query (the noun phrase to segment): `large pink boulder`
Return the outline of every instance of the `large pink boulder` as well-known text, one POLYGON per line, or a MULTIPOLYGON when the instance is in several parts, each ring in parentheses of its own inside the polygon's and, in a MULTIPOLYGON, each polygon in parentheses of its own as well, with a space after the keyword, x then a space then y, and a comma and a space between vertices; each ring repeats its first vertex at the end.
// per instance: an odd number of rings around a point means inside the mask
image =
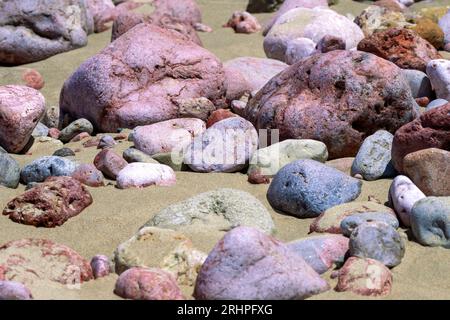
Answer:
POLYGON ((42 94, 38 91, 30 87, 14 85, 9 85, 5 86, 0 86, 0 146, 10 153, 17 153, 21 151, 28 142, 34 129, 40 120, 44 116, 45 108, 45 100, 42 94))
POLYGON ((87 118, 99 131, 114 132, 119 128, 132 128, 179 117, 180 102, 187 99, 205 97, 218 106, 222 106, 224 102, 223 69, 221 62, 214 55, 192 42, 186 40, 174 33, 150 24, 141 23, 123 35, 99 53, 83 63, 65 83, 61 93, 60 105, 61 117, 77 118, 87 118))

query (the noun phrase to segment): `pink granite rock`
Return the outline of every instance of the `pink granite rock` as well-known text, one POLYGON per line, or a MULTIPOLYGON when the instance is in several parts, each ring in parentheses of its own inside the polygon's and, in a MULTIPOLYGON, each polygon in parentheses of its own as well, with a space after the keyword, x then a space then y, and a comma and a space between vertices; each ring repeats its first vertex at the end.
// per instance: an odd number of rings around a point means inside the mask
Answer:
POLYGON ((117 176, 120 171, 128 164, 126 160, 112 150, 110 149, 104 149, 97 154, 94 160, 94 164, 96 168, 102 172, 107 177, 114 180, 117 176))
POLYGON ((101 171, 96 168, 93 164, 82 164, 78 166, 77 166, 76 170, 73 172, 71 176, 75 179, 84 184, 91 187, 97 187, 104 186, 104 177, 101 171))
POLYGON ((236 117, 237 115, 227 109, 218 109, 212 113, 208 119, 206 126, 208 128, 212 126, 216 123, 222 120, 232 117, 236 117))
POLYGON ((109 258, 107 256, 103 255, 95 255, 91 260, 90 264, 93 271, 93 275, 95 279, 99 278, 104 277, 110 274, 111 267, 109 258))
POLYGON ((241 12, 242 11, 235 11, 230 18, 227 23, 222 26, 226 28, 231 28, 237 33, 243 33, 247 34, 259 32, 262 28, 258 21, 254 16, 249 13, 245 11, 241 12))
POLYGON ((161 164, 135 162, 127 165, 117 174, 117 187, 121 189, 132 188, 142 188, 153 185, 162 186, 173 186, 176 182, 176 175, 171 167, 161 164))
POLYGON ((57 128, 50 128, 48 134, 48 136, 54 139, 58 139, 60 135, 60 130, 57 128))

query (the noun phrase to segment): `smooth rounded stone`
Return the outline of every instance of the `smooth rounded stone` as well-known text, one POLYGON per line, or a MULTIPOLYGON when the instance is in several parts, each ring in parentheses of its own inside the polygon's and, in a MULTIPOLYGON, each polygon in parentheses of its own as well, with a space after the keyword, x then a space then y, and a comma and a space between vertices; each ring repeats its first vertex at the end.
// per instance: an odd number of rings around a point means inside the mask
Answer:
POLYGON ((358 174, 362 176, 366 180, 371 181, 383 178, 390 178, 396 176, 396 171, 391 162, 391 156, 392 142, 394 137, 390 132, 383 130, 379 130, 364 140, 356 156, 351 169, 351 175, 354 176, 358 174))
POLYGON ((136 162, 127 164, 117 175, 117 187, 121 189, 134 188, 143 188, 154 185, 159 186, 172 186, 176 184, 176 176, 174 171, 168 166, 160 164, 136 162))
POLYGON ((346 158, 341 158, 330 160, 325 162, 326 165, 336 169, 340 171, 349 175, 351 175, 351 168, 354 161, 354 157, 344 157, 346 158))
POLYGON ((243 169, 254 153, 257 149, 258 143, 258 133, 251 123, 243 118, 239 117, 231 117, 216 123, 205 131, 202 135, 195 137, 190 145, 186 148, 183 162, 196 172, 235 172, 243 169))
POLYGON ((281 141, 289 138, 304 139, 312 139, 321 141, 327 145, 330 159, 355 156, 364 139, 378 130, 383 129, 392 133, 403 125, 413 120, 418 116, 417 105, 412 97, 410 89, 399 68, 390 62, 371 54, 358 51, 347 51, 338 50, 311 56, 289 67, 270 80, 247 104, 245 117, 255 125, 256 129, 278 129, 281 141))
POLYGON ((305 262, 301 256, 290 250, 288 246, 255 228, 241 226, 231 230, 218 242, 207 258, 200 270, 195 287, 193 296, 198 300, 296 300, 303 299, 328 290, 329 286, 325 280, 321 279, 317 272, 305 262))
POLYGON ((401 261, 405 253, 405 244, 399 233, 392 227, 382 222, 377 221, 375 222, 370 222, 359 225, 351 234, 349 244, 349 251, 350 255, 362 258, 370 258, 381 262, 388 267, 394 267, 401 263, 401 261))
POLYGON ((317 44, 316 49, 320 52, 324 53, 335 50, 345 50, 346 45, 344 40, 340 37, 329 35, 325 35, 317 44))
POLYGON ((427 75, 423 72, 418 70, 408 69, 402 69, 402 74, 406 79, 410 87, 413 98, 428 97, 433 97, 433 91, 430 80, 427 75))
POLYGON ((420 200, 426 197, 424 193, 407 177, 402 175, 398 175, 392 182, 389 191, 389 202, 394 209, 403 225, 410 228, 410 217, 412 208, 415 203, 420 200))
POLYGON ((162 153, 154 154, 151 158, 158 163, 160 163, 168 166, 174 170, 175 171, 186 171, 188 170, 188 166, 183 163, 183 154, 179 153, 175 153, 171 152, 172 153, 162 153))
POLYGON ((47 137, 49 132, 49 128, 43 124, 44 123, 39 122, 32 132, 32 136, 35 137, 47 137))
POLYGON ((102 149, 115 147, 113 146, 117 144, 117 143, 112 136, 108 135, 105 135, 101 137, 97 146, 97 149, 102 149))
POLYGON ((76 119, 82 117, 91 121, 97 130, 107 132, 114 132, 119 128, 133 128, 180 117, 184 113, 181 102, 187 99, 205 98, 218 107, 224 106, 225 90, 223 83, 224 73, 222 64, 216 56, 191 41, 183 39, 175 33, 150 24, 142 23, 127 32, 100 52, 83 63, 64 84, 61 94, 60 104, 62 116, 76 119), (112 70, 123 70, 117 73, 112 70), (98 72, 91 72, 94 68, 98 72))
POLYGON ((316 52, 317 43, 308 38, 303 37, 299 38, 293 39, 287 43, 283 61, 290 65, 291 65, 311 55, 316 52))
POLYGON ((123 152, 123 158, 129 163, 139 162, 148 163, 153 163, 155 164, 160 163, 157 160, 153 159, 153 157, 133 147, 130 147, 123 152))
POLYGON ((344 236, 349 237, 354 230, 360 225, 369 222, 379 221, 391 226, 396 230, 399 226, 399 222, 396 217, 391 214, 384 212, 366 212, 362 213, 354 214, 345 218, 341 221, 340 228, 344 236))
POLYGON ((427 197, 416 202, 412 209, 410 219, 412 232, 416 240, 423 245, 428 246, 441 246, 446 248, 450 248, 450 197, 427 197))
POLYGON ((259 32, 262 28, 257 19, 252 15, 248 12, 244 11, 235 11, 230 18, 227 23, 222 26, 227 27, 234 29, 235 33, 240 33, 249 34, 259 32))
POLYGON ((3 275, 5 280, 12 280, 20 282, 28 286, 36 282, 55 282, 66 285, 75 285, 93 279, 92 269, 88 261, 72 249, 64 245, 45 239, 22 239, 12 241, 0 246, 0 264, 3 269, 3 275))
POLYGON ((0 3, 0 10, 2 14, 0 18, 0 37, 2 41, 2 46, 0 50, 0 63, 8 65, 19 65, 43 60, 57 54, 85 46, 87 42, 87 35, 93 31, 93 20, 87 10, 85 1, 81 0, 5 0, 0 3))
POLYGON ((421 150, 409 154, 404 158, 403 165, 405 173, 420 190, 427 196, 450 196, 450 172, 449 168, 450 164, 450 152, 440 149, 430 148, 421 150))
POLYGON ((227 231, 238 226, 246 226, 255 227, 269 234, 275 232, 275 226, 270 214, 261 202, 249 193, 239 190, 227 188, 222 188, 202 193, 183 201, 169 206, 154 215, 144 226, 155 226, 161 228, 167 228, 177 230, 181 230, 185 227, 191 226, 197 226, 202 229, 208 229, 218 231, 227 231))
POLYGON ((208 119, 206 124, 206 128, 208 128, 218 122, 231 117, 236 117, 237 115, 227 109, 219 109, 211 113, 210 117, 208 119))
POLYGON ((319 141, 304 139, 289 139, 287 140, 273 144, 265 148, 258 149, 253 155, 250 161, 250 165, 247 174, 249 175, 256 171, 257 173, 268 177, 272 177, 284 166, 294 161, 302 159, 310 159, 324 163, 328 157, 328 152, 325 144, 319 141))
POLYGON ((67 147, 65 147, 60 149, 59 149, 54 152, 52 156, 65 157, 75 156, 75 152, 71 149, 67 147))
POLYGON ((22 73, 21 78, 21 83, 22 83, 29 87, 37 90, 41 90, 44 86, 45 82, 42 76, 37 70, 33 69, 26 68, 22 73))
POLYGON ((33 297, 30 290, 25 286, 22 283, 14 281, 1 281, 0 279, 0 300, 31 300, 34 298, 33 297))
POLYGON ((361 192, 362 182, 339 171, 314 160, 305 159, 295 161, 281 168, 275 176, 270 185, 267 194, 267 199, 273 208, 300 218, 307 218, 316 217, 326 210, 334 206, 351 201, 357 198, 361 192))
POLYGON ((94 160, 95 167, 99 170, 107 177, 114 180, 116 179, 119 172, 127 166, 128 162, 124 159, 114 151, 110 149, 104 149, 97 154, 94 160))
POLYGON ((429 61, 426 67, 426 72, 431 82, 432 86, 436 93, 437 98, 444 99, 450 102, 450 60, 442 59, 438 59, 438 57, 433 60, 429 61))
POLYGON ((86 185, 92 187, 100 187, 105 185, 104 181, 104 177, 101 171, 96 168, 93 164, 82 164, 77 166, 76 170, 72 173, 71 177, 86 185))
POLYGON ((56 176, 70 176, 75 170, 77 165, 74 161, 67 159, 63 157, 55 156, 47 156, 36 159, 29 164, 23 167, 21 171, 21 181, 25 184, 32 182, 42 182, 49 177, 56 176))
POLYGON ((433 109, 444 105, 448 103, 448 101, 444 99, 434 99, 436 100, 432 100, 426 107, 426 110, 424 111, 428 111, 433 109))
POLYGON ((287 243, 287 247, 302 257, 316 272, 320 274, 324 273, 330 269, 334 264, 339 265, 343 263, 345 259, 346 252, 347 254, 349 239, 340 235, 322 235, 318 236, 309 237, 297 240, 287 243))
POLYGON ((51 228, 62 225, 69 219, 79 214, 93 202, 93 198, 87 189, 77 180, 70 177, 50 177, 45 182, 41 183, 15 198, 8 203, 3 211, 3 215, 8 216, 12 221, 27 225, 32 225, 36 227, 42 227, 51 228))
POLYGON ((135 148, 151 156, 151 155, 159 153, 178 152, 182 151, 192 142, 194 138, 202 134, 207 129, 205 124, 201 119, 187 118, 183 118, 181 119, 173 119, 145 126, 136 127, 133 131, 133 140, 135 148))
MULTIPOLYGON (((26 146, 30 139, 33 131, 39 122, 45 111, 45 98, 39 91, 25 86, 13 85, 0 86, 0 145, 7 151, 11 153, 19 153, 26 146)), ((2 28, 0 25, 0 39, 2 28)), ((1 48, 0 50, 0 60, 1 58, 1 48)))
POLYGON ((60 132, 59 138, 62 142, 66 143, 73 139, 73 138, 81 133, 86 133, 90 136, 92 134, 94 129, 92 125, 88 120, 84 119, 79 119, 77 120, 76 120, 71 123, 60 132))
POLYGON ((7 153, 0 152, 0 185, 9 188, 17 188, 20 178, 20 167, 18 162, 7 153))
POLYGON ((360 28, 348 18, 339 14, 332 10, 317 7, 312 9, 306 8, 298 8, 288 11, 278 18, 264 39, 264 50, 268 58, 275 59, 286 62, 286 51, 290 42, 296 39, 303 38, 309 39, 315 44, 311 47, 315 48, 318 42, 326 35, 340 37, 345 40, 346 45, 346 49, 350 49, 355 48, 364 37, 364 35, 360 28))
POLYGON ((445 44, 449 44, 450 42, 450 10, 448 10, 446 14, 439 19, 438 23, 440 27, 444 33, 444 40, 445 44))
POLYGON ((112 0, 86 0, 87 9, 93 17, 94 25, 94 32, 99 33, 107 30, 108 26, 105 24, 114 20, 115 10, 115 6, 112 0))
POLYGON ((110 260, 107 256, 103 255, 97 255, 92 258, 90 263, 93 273, 93 275, 95 279, 107 276, 111 273, 111 265, 110 260))
POLYGON ((327 210, 314 220, 310 227, 310 232, 329 233, 335 233, 339 234, 344 232, 341 228, 341 224, 344 219, 350 216, 366 213, 368 214, 373 213, 387 213, 395 217, 395 212, 390 208, 372 201, 363 201, 361 202, 351 202, 335 206, 327 210))
POLYGON ((288 65, 278 60, 253 57, 239 57, 234 59, 224 62, 224 67, 225 75, 224 84, 226 88, 226 97, 228 101, 238 100, 246 94, 249 94, 260 89, 274 76, 285 69, 288 65))
POLYGON ((393 281, 393 276, 390 270, 382 263, 376 260, 368 258, 350 257, 339 271, 338 276, 338 282, 335 290, 339 292, 344 292, 348 291, 357 294, 365 296, 383 296, 390 293, 393 281))
POLYGON ((192 244, 191 240, 182 233, 168 229, 164 229, 153 227, 146 227, 139 230, 137 234, 117 247, 114 253, 115 269, 116 273, 121 274, 126 270, 135 267, 154 268, 159 268, 173 274, 179 285, 193 285, 201 266, 206 258, 206 254, 195 249, 192 244))

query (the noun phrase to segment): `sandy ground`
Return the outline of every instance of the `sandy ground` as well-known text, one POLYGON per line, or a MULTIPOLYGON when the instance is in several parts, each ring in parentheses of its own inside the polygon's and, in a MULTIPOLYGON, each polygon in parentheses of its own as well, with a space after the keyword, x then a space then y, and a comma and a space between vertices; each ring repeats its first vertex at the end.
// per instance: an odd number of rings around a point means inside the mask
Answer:
MULTIPOLYGON (((148 220, 162 208, 202 192, 222 187, 236 188, 249 192, 259 199, 272 214, 277 230, 276 236, 282 240, 289 241, 307 236, 312 219, 299 219, 273 212, 266 199, 267 185, 252 185, 247 182, 247 176, 241 173, 229 174, 202 174, 187 172, 177 172, 177 185, 173 187, 151 187, 139 190, 118 190, 112 185, 101 188, 89 188, 95 202, 78 216, 71 219, 60 227, 51 229, 39 228, 17 224, 4 217, 0 217, 0 244, 12 240, 30 237, 50 239, 69 246, 88 259, 97 254, 105 254, 111 257, 117 245, 128 239, 148 220)), ((383 299, 450 299, 450 282, 447 277, 450 272, 450 250, 439 248, 427 248, 408 240, 405 256, 401 264, 393 270, 394 278, 393 291, 383 299)), ((214 28, 214 33, 200 34, 205 47, 212 51, 223 61, 240 56, 253 56, 264 57, 262 46, 263 39, 260 34, 248 35, 234 34, 232 30, 221 28, 233 11, 245 9, 246 0, 197 0, 203 10, 204 22, 214 28)), ((84 60, 98 52, 110 42, 110 31, 90 36, 88 47, 55 56, 47 60, 25 66, 10 68, 0 68, 0 84, 14 83, 22 69, 29 67, 34 68, 42 74, 46 82, 42 92, 46 98, 48 106, 57 105, 60 89, 64 81, 84 60)), ((80 289, 71 289, 59 285, 37 284, 30 288, 37 299, 119 299, 112 293, 117 275, 111 275, 105 278, 82 284, 80 289)), ((366 200, 371 194, 384 203, 387 199, 390 180, 380 180, 373 182, 364 182, 362 194, 357 200, 366 200)), ((52 154, 60 146, 49 143, 36 142, 32 150, 32 155, 15 155, 22 166, 41 156, 52 154)), ((197 233, 189 235, 198 248, 207 251, 211 249, 222 234, 197 233)), ((74 158, 80 162, 91 163, 98 150, 94 148, 83 148, 79 142, 66 145, 72 149, 81 148, 74 158)), ((368 4, 342 0, 335 9, 341 13, 357 15, 368 4)), ((4 207, 9 200, 23 192, 25 186, 21 186, 16 190, 0 187, 0 208, 4 207)), ((331 290, 312 299, 361 299, 362 297, 347 293, 338 293, 331 290)), ((132 144, 123 140, 114 148, 120 153, 132 144)), ((258 19, 263 22, 269 18, 271 14, 257 14, 258 19)), ((325 276, 333 288, 337 281, 330 279, 329 271, 325 276)), ((192 292, 192 287, 184 287, 183 290, 188 297, 192 292)), ((434 1, 434 4, 444 4, 448 0, 434 1)), ((420 2, 419 8, 428 4, 420 2)))

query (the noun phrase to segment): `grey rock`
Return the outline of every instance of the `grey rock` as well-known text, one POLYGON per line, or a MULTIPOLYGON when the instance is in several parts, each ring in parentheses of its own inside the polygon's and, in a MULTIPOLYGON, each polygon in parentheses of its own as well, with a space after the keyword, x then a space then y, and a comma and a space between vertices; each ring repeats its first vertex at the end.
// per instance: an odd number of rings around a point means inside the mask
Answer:
POLYGON ((448 101, 444 99, 435 99, 428 104, 426 108, 426 111, 428 111, 435 108, 442 106, 448 103, 448 101))
POLYGON ((363 212, 365 213, 360 213, 349 216, 345 218, 341 221, 340 228, 342 231, 343 235, 349 237, 354 230, 360 225, 364 223, 376 221, 383 222, 389 225, 395 229, 399 228, 399 223, 398 219, 391 214, 384 212, 363 212))
POLYGON ((98 144, 97 149, 112 148, 113 146, 117 144, 117 143, 112 136, 108 135, 103 135, 105 136, 102 136, 98 144))
POLYGON ((135 148, 131 147, 130 147, 123 152, 123 158, 129 163, 138 162, 151 163, 155 163, 155 164, 159 163, 158 161, 154 159, 150 156, 143 152, 135 148))
POLYGON ((186 171, 189 167, 183 163, 183 155, 176 153, 158 153, 158 154, 151 155, 153 159, 162 164, 164 164, 170 167, 175 171, 186 171))
POLYGON ((76 120, 71 123, 60 132, 59 140, 60 140, 65 143, 68 142, 74 137, 79 134, 83 132, 86 132, 91 135, 93 132, 93 125, 86 119, 81 118, 81 119, 76 120))
POLYGON ((17 161, 13 158, 7 153, 0 152, 0 185, 10 188, 17 188, 20 178, 20 167, 17 161))
POLYGON ((46 137, 48 136, 49 128, 45 125, 43 123, 39 122, 35 128, 32 133, 32 136, 36 138, 37 137, 46 137))
POLYGON ((75 152, 71 149, 66 147, 59 149, 54 152, 53 155, 53 156, 64 157, 75 156, 75 152))
POLYGON ((54 156, 47 156, 36 159, 32 162, 24 167, 21 172, 21 178, 22 182, 26 184, 30 182, 43 182, 47 178, 51 176, 70 176, 75 170, 77 166, 75 162, 69 160, 62 157, 54 156))
POLYGON ((433 97, 433 91, 430 80, 427 75, 423 72, 418 70, 408 69, 402 69, 402 73, 409 85, 413 98, 428 97, 433 97))

